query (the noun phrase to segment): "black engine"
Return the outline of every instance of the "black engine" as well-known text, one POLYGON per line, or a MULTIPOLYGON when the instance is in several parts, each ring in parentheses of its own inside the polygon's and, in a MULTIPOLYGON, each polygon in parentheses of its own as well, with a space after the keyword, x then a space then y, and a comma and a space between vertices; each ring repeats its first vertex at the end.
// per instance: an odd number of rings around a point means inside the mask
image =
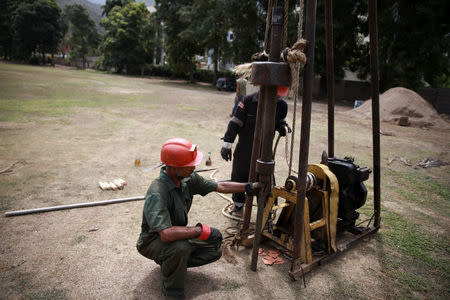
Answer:
POLYGON ((359 216, 359 213, 355 211, 365 204, 367 196, 367 190, 363 183, 364 181, 368 179, 371 171, 368 167, 360 167, 354 163, 354 159, 346 157, 344 159, 332 158, 328 158, 328 167, 335 175, 339 183, 339 195, 338 222, 337 226, 339 231, 346 230, 352 231, 351 229, 355 227, 355 223, 359 216))

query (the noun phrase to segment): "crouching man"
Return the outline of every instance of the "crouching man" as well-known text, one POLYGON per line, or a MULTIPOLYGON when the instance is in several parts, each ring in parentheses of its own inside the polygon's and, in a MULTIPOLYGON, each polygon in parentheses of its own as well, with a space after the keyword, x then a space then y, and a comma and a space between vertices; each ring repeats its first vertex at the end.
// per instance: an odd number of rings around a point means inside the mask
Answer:
POLYGON ((215 191, 222 193, 234 193, 243 192, 252 193, 257 184, 250 183, 224 182, 217 183, 214 181, 203 178, 194 171, 196 166, 202 161, 203 154, 197 150, 196 146, 184 138, 174 138, 165 142, 161 151, 161 161, 166 165, 160 169, 160 176, 152 182, 147 192, 143 209, 142 230, 137 243, 137 250, 144 256, 155 261, 161 268, 164 295, 179 298, 184 298, 184 287, 187 268, 199 266, 214 262, 221 257, 221 249, 222 235, 219 230, 199 223, 195 226, 188 226, 188 213, 191 207, 193 196, 197 194, 204 196, 209 193, 215 191))

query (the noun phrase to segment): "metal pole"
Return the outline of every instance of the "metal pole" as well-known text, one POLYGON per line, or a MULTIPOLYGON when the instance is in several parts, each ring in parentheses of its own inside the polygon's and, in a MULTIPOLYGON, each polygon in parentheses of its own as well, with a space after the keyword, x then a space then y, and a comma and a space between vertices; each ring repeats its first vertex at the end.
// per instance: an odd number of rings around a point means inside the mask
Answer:
POLYGON ((297 185, 298 189, 295 209, 294 242, 294 258, 292 262, 292 268, 294 265, 295 260, 300 257, 301 246, 301 238, 303 237, 304 219, 304 211, 306 191, 306 178, 308 162, 310 131, 311 116, 312 96, 312 92, 314 76, 314 54, 315 40, 316 18, 317 0, 310 0, 307 2, 306 27, 306 38, 308 42, 306 49, 307 62, 305 66, 304 75, 304 93, 302 107, 302 112, 301 129, 299 159, 298 180, 297 185))
POLYGON ((334 157, 334 112, 335 102, 334 79, 334 62, 333 39, 333 25, 332 4, 332 0, 325 0, 326 30, 326 54, 327 76, 327 84, 328 106, 328 157, 334 157))
POLYGON ((5 217, 17 216, 38 213, 47 212, 61 210, 69 209, 86 207, 90 207, 104 205, 113 204, 132 201, 143 200, 146 198, 143 196, 139 196, 135 197, 123 198, 107 200, 92 202, 80 203, 64 205, 47 207, 31 209, 22 210, 7 212, 5 213, 5 217))
MULTIPOLYGON (((257 111, 255 129, 254 134, 251 159, 249 176, 248 181, 251 182, 255 182, 256 178, 256 161, 260 154, 260 150, 262 137, 262 129, 264 110, 264 102, 263 100, 265 96, 262 88, 259 93, 259 98, 258 100, 257 111)), ((249 229, 252 210, 253 202, 253 196, 248 196, 247 194, 246 198, 242 229, 242 233, 249 229)))
MULTIPOLYGON (((251 270, 256 271, 258 253, 261 236, 263 214, 265 201, 271 191, 274 168, 274 163, 272 155, 272 150, 275 122, 275 118, 277 103, 277 87, 272 85, 266 85, 261 88, 264 92, 264 109, 262 133, 261 155, 257 162, 256 170, 259 175, 259 181, 262 187, 259 193, 258 200, 257 216, 251 266, 251 270)), ((270 62, 279 62, 280 58, 283 17, 283 9, 280 7, 274 7, 272 11, 271 32, 270 54, 269 59, 270 62)))
POLYGON ((378 35, 377 12, 377 0, 369 0, 369 20, 370 42, 370 54, 371 76, 372 115, 373 143, 373 157, 374 179, 374 226, 378 229, 380 226, 380 212, 381 208, 380 203, 380 123, 379 100, 379 83, 378 60, 378 35))

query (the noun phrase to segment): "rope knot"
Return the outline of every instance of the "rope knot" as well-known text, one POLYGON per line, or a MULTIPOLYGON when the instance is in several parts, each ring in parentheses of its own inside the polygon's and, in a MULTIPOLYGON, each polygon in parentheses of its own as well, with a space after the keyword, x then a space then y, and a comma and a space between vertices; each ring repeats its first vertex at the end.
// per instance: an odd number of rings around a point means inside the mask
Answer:
POLYGON ((282 59, 287 62, 291 64, 294 63, 299 63, 303 65, 306 64, 307 59, 305 54, 303 52, 306 46, 307 42, 305 39, 299 39, 291 48, 287 48, 283 51, 282 55, 282 59))

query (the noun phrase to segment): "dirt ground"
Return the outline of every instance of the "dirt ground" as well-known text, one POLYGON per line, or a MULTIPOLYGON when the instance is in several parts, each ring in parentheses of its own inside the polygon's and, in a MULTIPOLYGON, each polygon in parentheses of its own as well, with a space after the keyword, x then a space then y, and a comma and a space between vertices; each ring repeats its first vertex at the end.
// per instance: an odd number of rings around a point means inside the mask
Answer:
MULTIPOLYGON (((1 88, 5 88, 1 100, 22 102, 35 101, 37 106, 2 108, 0 114, 0 170, 20 160, 9 173, 0 174, 1 212, 144 195, 151 181, 158 176, 159 170, 143 171, 158 162, 160 147, 166 139, 177 136, 184 137, 197 144, 200 151, 211 152, 212 166, 218 168, 217 179, 229 178, 232 164, 220 158, 221 138, 225 132, 233 100, 232 93, 219 92, 210 87, 156 79, 145 79, 81 72, 63 69, 34 68, 30 71, 2 69, 0 75, 1 88), (52 97, 46 91, 50 85, 59 92, 76 85, 75 89, 59 96, 58 101, 84 101, 79 105, 69 105, 65 102, 43 111, 36 107, 52 97), (110 181, 121 177, 129 183, 122 191, 101 191, 98 186, 98 181, 110 181), (16 85, 16 92, 6 91, 6 78, 16 85), (141 157, 142 167, 133 166, 136 155, 141 157), (47 81, 39 82, 40 75, 47 81)), ((135 246, 140 230, 143 201, 12 217, 0 216, 0 299, 162 299, 160 266, 138 254, 135 246)), ((306 288, 302 280, 292 281, 288 275, 290 262, 275 266, 265 266, 259 258, 257 272, 250 271, 251 249, 240 248, 236 253, 239 263, 235 266, 222 259, 212 264, 188 270, 185 296, 189 299, 338 299, 359 298, 383 299, 392 298, 391 287, 386 284, 382 260, 384 249, 377 238, 367 238, 360 244, 306 275, 306 288)), ((405 156, 416 162, 429 155, 449 162, 449 130, 403 127, 382 123, 382 130, 394 135, 382 137, 382 170, 388 167, 386 163, 391 155, 405 156)), ((371 120, 355 119, 345 113, 350 107, 338 106, 336 114, 336 156, 354 155, 358 164, 371 167, 371 120)), ((202 222, 224 231, 237 223, 225 217, 220 210, 229 203, 214 192, 204 197, 195 196, 189 218, 189 224, 202 222)), ((327 148, 327 105, 316 101, 313 108, 310 156, 310 163, 319 162, 322 151, 327 148)), ((395 196, 382 188, 382 201, 407 215, 415 214, 409 205, 395 200, 395 196)), ((276 175, 280 183, 287 177, 283 138, 278 146, 276 175)), ((438 220, 434 229, 445 233, 448 229, 448 210, 440 213, 432 212, 438 220)), ((448 166, 422 170, 434 178, 448 177, 448 166)), ((295 140, 299 145, 301 106, 298 106, 295 140)), ((292 124, 293 103, 290 99, 288 123, 292 124)), ((298 145, 294 152, 294 166, 298 165, 298 145)), ((394 162, 400 170, 408 167, 398 162, 394 162)), ((367 183, 371 197, 372 177, 367 183)), ((209 177, 212 172, 204 172, 204 176, 209 177)))

